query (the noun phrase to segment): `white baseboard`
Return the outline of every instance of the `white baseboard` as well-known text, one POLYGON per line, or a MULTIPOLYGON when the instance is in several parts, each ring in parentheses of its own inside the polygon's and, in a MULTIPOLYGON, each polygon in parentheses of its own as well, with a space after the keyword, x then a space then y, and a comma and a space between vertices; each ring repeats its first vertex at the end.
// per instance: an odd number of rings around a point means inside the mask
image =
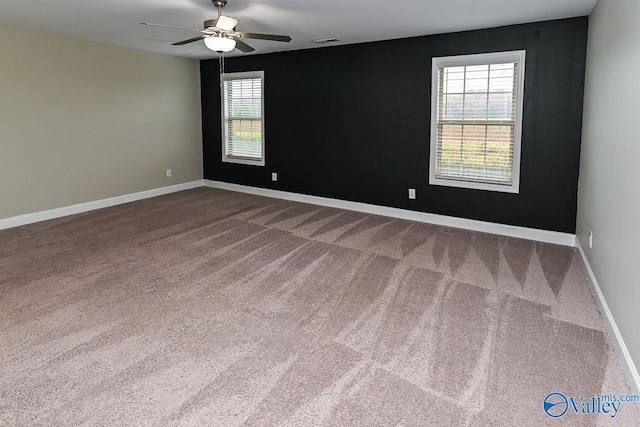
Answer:
POLYGON ((574 234, 555 232, 474 220, 420 212, 342 200, 261 188, 204 179, 203 186, 287 200, 349 210, 439 225, 525 239, 574 247, 576 240, 574 234))
POLYGON ((202 180, 189 182, 150 190, 84 203, 43 211, 11 217, 4 219, 0 219, 0 230, 11 228, 66 216, 131 202, 176 192, 203 186, 202 180))
POLYGON ((198 180, 190 182, 84 203, 38 212, 21 215, 0 220, 0 230, 11 228, 126 203, 203 186, 228 190, 299 202, 350 210, 384 216, 488 233, 568 246, 575 246, 576 240, 573 234, 548 231, 440 215, 395 208, 329 198, 241 185, 209 180, 198 180))
POLYGON ((576 238, 576 244, 584 266, 585 266, 589 279, 589 284, 599 309, 604 317, 605 325, 612 339, 613 346, 616 353, 620 359, 633 394, 640 394, 640 376, 616 323, 603 294, 596 278, 580 242, 576 238))

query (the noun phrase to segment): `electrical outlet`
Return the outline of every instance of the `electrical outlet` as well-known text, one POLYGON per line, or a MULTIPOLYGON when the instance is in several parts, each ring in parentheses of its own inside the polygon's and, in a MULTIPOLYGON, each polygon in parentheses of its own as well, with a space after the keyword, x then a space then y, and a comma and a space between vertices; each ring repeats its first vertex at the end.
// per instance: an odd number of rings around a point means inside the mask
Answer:
POLYGON ((172 171, 171 169, 167 169, 166 172, 166 177, 168 178, 172 176, 172 171))
POLYGON ((408 192, 409 198, 410 199, 416 199, 416 190, 412 188, 409 188, 408 192))
POLYGON ((593 248, 593 232, 591 231, 589 231, 588 240, 588 244, 590 249, 593 248))
POLYGON ((271 177, 272 181, 277 181, 278 179, 278 174, 276 172, 272 172, 271 177))

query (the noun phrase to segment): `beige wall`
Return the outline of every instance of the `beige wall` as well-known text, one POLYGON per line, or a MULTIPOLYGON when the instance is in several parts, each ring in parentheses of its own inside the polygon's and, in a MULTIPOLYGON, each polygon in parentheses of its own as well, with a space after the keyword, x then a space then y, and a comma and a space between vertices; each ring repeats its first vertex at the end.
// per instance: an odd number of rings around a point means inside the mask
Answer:
POLYGON ((637 80, 640 67, 640 0, 600 0, 590 18, 586 82, 577 225, 578 237, 636 366, 640 366, 640 275, 639 271, 640 255, 640 87, 637 80), (593 250, 588 247, 588 231, 593 230, 594 240, 593 250))
POLYGON ((202 163, 199 65, 196 61, 0 26, 0 219, 26 213, 34 212, 202 179, 202 163), (166 171, 171 167, 174 177, 166 179, 166 171))

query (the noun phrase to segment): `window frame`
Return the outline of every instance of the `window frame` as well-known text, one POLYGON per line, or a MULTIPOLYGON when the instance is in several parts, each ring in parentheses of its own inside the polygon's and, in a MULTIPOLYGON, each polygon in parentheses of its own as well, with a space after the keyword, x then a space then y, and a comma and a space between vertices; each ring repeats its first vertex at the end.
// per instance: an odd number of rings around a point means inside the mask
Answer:
POLYGON ((221 99, 221 129, 222 151, 222 162, 258 166, 265 166, 266 161, 265 150, 265 90, 265 86, 264 70, 259 71, 254 71, 227 73, 223 74, 223 82, 220 95, 221 99), (227 140, 227 126, 228 120, 225 115, 226 103, 224 96, 224 86, 227 81, 250 79, 256 79, 261 78, 261 130, 262 134, 261 141, 261 159, 256 159, 230 155, 227 152, 228 141, 227 140))
POLYGON ((519 193, 521 157, 522 124, 524 101, 525 66, 526 55, 526 50, 511 51, 440 57, 432 57, 432 83, 430 146, 429 185, 433 185, 511 193, 519 193), (438 150, 438 111, 440 95, 440 72, 441 68, 508 63, 518 63, 515 107, 513 152, 512 177, 510 185, 452 178, 445 178, 436 176, 436 166, 438 150))

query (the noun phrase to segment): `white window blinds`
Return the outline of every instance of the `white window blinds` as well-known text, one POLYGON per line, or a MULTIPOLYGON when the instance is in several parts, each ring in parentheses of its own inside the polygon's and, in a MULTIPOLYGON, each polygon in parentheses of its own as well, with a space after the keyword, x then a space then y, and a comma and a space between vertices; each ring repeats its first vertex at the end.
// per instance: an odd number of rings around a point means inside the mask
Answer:
POLYGON ((524 52, 508 52, 499 54, 473 55, 467 57, 441 58, 434 59, 434 97, 435 117, 432 116, 432 183, 472 188, 517 192, 519 176, 519 162, 521 123, 521 97, 524 61, 524 52))
POLYGON ((223 94, 223 109, 224 147, 223 160, 239 163, 264 164, 264 132, 263 109, 263 72, 252 72, 250 73, 232 73, 224 75, 223 94))

